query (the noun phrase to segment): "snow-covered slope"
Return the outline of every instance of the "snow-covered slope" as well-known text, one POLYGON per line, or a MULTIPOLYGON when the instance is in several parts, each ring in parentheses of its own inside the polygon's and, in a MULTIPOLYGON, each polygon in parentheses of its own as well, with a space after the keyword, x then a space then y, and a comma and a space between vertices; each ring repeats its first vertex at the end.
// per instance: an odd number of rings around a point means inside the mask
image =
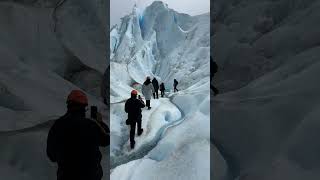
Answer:
POLYGON ((294 180, 309 179, 319 179, 319 143, 315 140, 319 133, 319 115, 320 96, 318 92, 320 88, 318 81, 320 65, 319 34, 320 27, 318 23, 320 0, 305 1, 293 0, 267 1, 263 0, 257 1, 216 1, 216 20, 213 39, 214 43, 213 53, 217 62, 220 66, 221 71, 217 74, 217 86, 226 91, 234 90, 213 98, 212 108, 213 124, 213 134, 214 143, 219 151, 217 168, 215 170, 220 179, 225 179, 230 175, 241 180, 277 180, 290 179, 294 180))
MULTIPOLYGON (((142 84, 147 76, 155 76, 165 83, 168 89, 172 89, 173 79, 176 78, 179 82, 180 88, 184 89, 200 81, 204 77, 209 76, 209 46, 210 48, 209 34, 210 18, 208 14, 192 17, 188 15, 178 13, 171 9, 161 2, 156 1, 142 12, 136 6, 131 14, 123 18, 121 25, 113 28, 110 33, 111 66, 112 66, 110 73, 113 75, 117 74, 118 76, 111 77, 111 84, 115 84, 119 82, 116 78, 120 76, 119 71, 121 74, 122 82, 130 86, 136 82, 142 84), (123 72, 124 67, 127 71, 123 72)), ((118 86, 111 86, 111 103, 114 99, 119 99, 118 89, 113 89, 118 86)), ((126 88, 126 92, 130 92, 131 88, 126 88)))
POLYGON ((72 89, 84 89, 90 97, 90 104, 96 104, 100 107, 105 108, 101 102, 100 91, 103 73, 107 67, 106 56, 106 27, 102 7, 102 1, 71 0, 63 1, 58 0, 18 1, 7 0, 0 2, 0 99, 0 114, 1 118, 0 127, 0 169, 1 179, 24 179, 28 180, 41 179, 55 179, 55 170, 47 158, 45 152, 47 132, 53 119, 64 114, 66 110, 65 98, 72 89))
POLYGON ((111 100, 110 122, 111 128, 111 179, 123 180, 128 179, 191 179, 210 179, 209 164, 210 155, 209 130, 210 121, 209 112, 210 103, 209 90, 209 56, 210 46, 209 25, 210 21, 209 14, 199 15, 194 17, 176 12, 157 0, 142 12, 137 6, 133 9, 132 13, 122 18, 122 23, 112 28, 110 34, 110 55, 111 61, 110 66, 111 82, 110 86, 111 100), (151 100, 152 109, 149 111, 144 109, 142 113, 142 124, 145 133, 140 137, 136 137, 136 148, 131 150, 129 144, 129 128, 125 124, 127 116, 124 110, 124 100, 128 99, 134 84, 137 90, 144 81, 147 76, 156 77, 159 82, 164 82, 167 90, 166 97, 158 100, 151 100), (177 79, 179 83, 179 93, 172 93, 173 79, 177 79))

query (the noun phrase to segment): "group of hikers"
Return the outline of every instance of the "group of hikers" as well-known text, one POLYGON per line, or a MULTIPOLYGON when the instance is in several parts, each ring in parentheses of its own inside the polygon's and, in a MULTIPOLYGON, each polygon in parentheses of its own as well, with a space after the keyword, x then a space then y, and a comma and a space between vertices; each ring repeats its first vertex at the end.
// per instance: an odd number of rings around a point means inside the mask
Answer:
MULTIPOLYGON (((47 139, 47 155, 52 162, 58 163, 57 180, 67 180, 71 179, 84 180, 101 180, 103 173, 101 163, 102 156, 99 147, 104 147, 110 145, 110 132, 109 128, 102 120, 102 114, 98 112, 96 106, 91 106, 91 118, 86 118, 86 113, 88 110, 88 99, 85 93, 80 90, 73 90, 68 96, 66 101, 67 107, 67 113, 55 121, 49 131, 47 139)), ((131 148, 134 148, 135 143, 134 138, 136 123, 138 126, 138 135, 142 134, 141 122, 142 118, 141 109, 147 106, 149 110, 151 109, 150 102, 152 96, 156 99, 158 99, 158 90, 161 90, 161 97, 164 97, 165 87, 163 82, 159 85, 156 77, 152 81, 148 76, 142 87, 142 92, 146 100, 145 104, 140 95, 138 97, 138 91, 134 90, 131 93, 131 98, 126 101, 125 106, 125 110, 128 114, 128 119, 126 123, 131 126, 130 137, 131 148)), ((179 84, 175 79, 174 88, 179 84)))
MULTIPOLYGON (((130 127, 130 145, 131 149, 133 149, 135 145, 135 139, 134 141, 136 125, 137 127, 138 125, 137 134, 139 137, 143 132, 143 128, 141 127, 142 121, 142 110, 140 110, 146 106, 150 111, 151 107, 150 102, 152 94, 153 94, 154 99, 158 99, 158 91, 160 88, 161 94, 161 98, 162 96, 163 98, 165 89, 163 81, 159 86, 157 79, 155 78, 151 81, 151 77, 147 77, 145 81, 142 86, 142 93, 145 97, 146 103, 143 101, 137 90, 132 90, 130 99, 127 100, 125 104, 125 112, 128 113, 128 119, 126 120, 126 124, 131 126, 130 127)), ((216 63, 216 62, 213 61, 212 57, 210 57, 210 81, 211 83, 214 76, 214 74, 218 71, 218 67, 216 63)), ((212 85, 210 83, 210 88, 214 93, 215 97, 219 92, 218 89, 212 85)), ((178 82, 175 78, 174 81, 173 85, 174 89, 174 93, 179 91, 177 88, 178 82)))
MULTIPOLYGON (((164 97, 166 88, 165 87, 164 83, 162 81, 160 85, 159 84, 158 80, 154 77, 152 81, 151 82, 151 78, 148 76, 142 86, 142 93, 144 96, 146 100, 146 105, 148 108, 149 111, 151 109, 150 102, 152 95, 154 99, 159 99, 159 95, 158 92, 160 89, 161 95, 161 97, 164 97)), ((174 92, 177 92, 178 90, 177 88, 178 82, 175 78, 174 81, 173 85, 174 89, 174 92)))
MULTIPOLYGON (((66 103, 67 105, 67 113, 55 121, 49 132, 47 139, 47 155, 52 162, 58 163, 57 180, 67 180, 71 179, 84 180, 101 180, 103 173, 101 163, 102 156, 99 147, 104 147, 110 145, 110 131, 107 125, 102 120, 102 115, 98 112, 96 107, 91 106, 91 118, 86 118, 86 112, 88 109, 88 99, 85 93, 80 90, 74 90, 68 95, 66 103)), ((141 127, 142 119, 142 111, 141 109, 147 106, 149 111, 151 108, 150 101, 153 94, 154 99, 158 99, 158 90, 161 90, 161 97, 164 97, 165 87, 163 82, 159 85, 156 78, 152 80, 148 76, 142 86, 142 93, 146 100, 145 104, 137 90, 131 90, 131 98, 126 101, 125 106, 125 112, 129 114, 125 124, 130 125, 130 145, 133 150, 136 141, 134 139, 136 126, 138 126, 137 131, 139 137, 143 132, 143 128, 141 127)), ((211 61, 210 66, 210 82, 213 78, 218 69, 217 64, 210 58, 211 61)), ((210 87, 216 96, 219 92, 217 88, 212 85, 210 87)), ((174 78, 174 92, 178 91, 177 87, 178 81, 174 78)))
MULTIPOLYGON (((145 107, 150 111, 151 107, 150 103, 152 95, 154 99, 159 99, 158 92, 159 89, 161 92, 161 97, 164 97, 165 93, 165 87, 163 82, 159 85, 158 81, 155 77, 151 82, 151 78, 148 76, 142 86, 142 93, 145 98, 146 102, 143 101, 137 90, 132 90, 130 99, 127 100, 125 104, 125 112, 128 113, 128 119, 126 120, 126 124, 131 126, 130 127, 130 147, 133 149, 135 145, 135 139, 134 141, 136 125, 137 127, 138 125, 137 132, 138 136, 140 136, 143 132, 143 128, 141 128, 142 118, 142 111, 141 109, 145 107)), ((178 82, 175 78, 174 81, 174 92, 178 91, 177 87, 178 83, 178 82)))

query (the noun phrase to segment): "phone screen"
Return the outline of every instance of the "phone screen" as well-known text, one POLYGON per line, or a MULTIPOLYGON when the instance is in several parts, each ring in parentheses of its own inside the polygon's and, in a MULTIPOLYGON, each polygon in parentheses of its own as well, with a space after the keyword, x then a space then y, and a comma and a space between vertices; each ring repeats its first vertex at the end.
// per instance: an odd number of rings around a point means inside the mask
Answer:
POLYGON ((93 119, 97 119, 97 114, 98 110, 97 106, 91 106, 91 118, 93 119))

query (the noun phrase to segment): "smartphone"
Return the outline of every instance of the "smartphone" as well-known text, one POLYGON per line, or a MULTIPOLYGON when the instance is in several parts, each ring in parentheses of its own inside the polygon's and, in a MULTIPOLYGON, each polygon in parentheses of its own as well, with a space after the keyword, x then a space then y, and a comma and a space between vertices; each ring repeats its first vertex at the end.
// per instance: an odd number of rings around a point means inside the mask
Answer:
POLYGON ((97 120, 97 116, 98 110, 97 106, 91 106, 91 118, 97 120))

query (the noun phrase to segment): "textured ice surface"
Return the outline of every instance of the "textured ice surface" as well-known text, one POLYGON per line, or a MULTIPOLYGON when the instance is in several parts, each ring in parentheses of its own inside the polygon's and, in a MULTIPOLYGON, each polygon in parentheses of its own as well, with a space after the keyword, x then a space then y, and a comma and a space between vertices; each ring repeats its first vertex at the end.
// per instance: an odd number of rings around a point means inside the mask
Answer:
POLYGON ((225 168, 219 168, 226 163, 229 168, 229 174, 240 180, 248 180, 319 179, 319 143, 313 138, 319 135, 319 92, 320 87, 318 81, 320 64, 319 37, 319 12, 320 1, 316 0, 304 1, 295 0, 291 1, 284 0, 276 1, 255 0, 243 1, 226 1, 216 0, 214 13, 216 22, 213 30, 214 48, 214 57, 220 67, 216 82, 217 86, 224 92, 229 92, 216 97, 212 98, 213 131, 212 135, 216 146, 224 160, 219 155, 214 162, 220 162, 215 170, 220 179, 224 179, 225 168))
POLYGON ((176 12, 160 2, 155 2, 143 11, 143 18, 140 12, 136 7, 132 13, 124 17, 121 24, 112 29, 110 35, 113 42, 111 58, 111 74, 111 152, 111 179, 123 180, 130 179, 191 179, 210 179, 210 174, 209 170, 210 150, 209 130, 210 124, 209 69, 209 13, 194 17, 176 12), (129 143, 129 128, 125 123, 127 116, 124 112, 124 100, 129 98, 132 85, 136 83, 142 84, 147 76, 156 77, 159 82, 164 82, 167 90, 166 97, 158 100, 151 99, 152 110, 143 109, 143 115, 142 125, 144 132, 140 137, 136 136, 136 147, 131 151, 129 143), (179 80, 178 93, 172 93, 173 78, 179 80))
MULTIPOLYGON (((100 97, 100 88, 102 81, 102 75, 107 67, 106 54, 106 30, 104 10, 103 2, 99 0, 95 1, 77 0, 67 0, 57 9, 56 13, 52 14, 57 1, 0 1, 0 8, 0 115, 1 119, 0 126, 0 169, 1 179, 12 180, 32 180, 37 179, 41 180, 56 179, 56 169, 53 163, 49 162, 45 152, 47 134, 53 120, 65 113, 66 109, 65 101, 68 94, 72 89, 83 89, 89 96, 89 103, 98 105, 100 109, 105 109, 100 97)), ((105 169, 109 167, 104 163, 105 169)), ((105 156, 110 152, 104 152, 105 156)))

